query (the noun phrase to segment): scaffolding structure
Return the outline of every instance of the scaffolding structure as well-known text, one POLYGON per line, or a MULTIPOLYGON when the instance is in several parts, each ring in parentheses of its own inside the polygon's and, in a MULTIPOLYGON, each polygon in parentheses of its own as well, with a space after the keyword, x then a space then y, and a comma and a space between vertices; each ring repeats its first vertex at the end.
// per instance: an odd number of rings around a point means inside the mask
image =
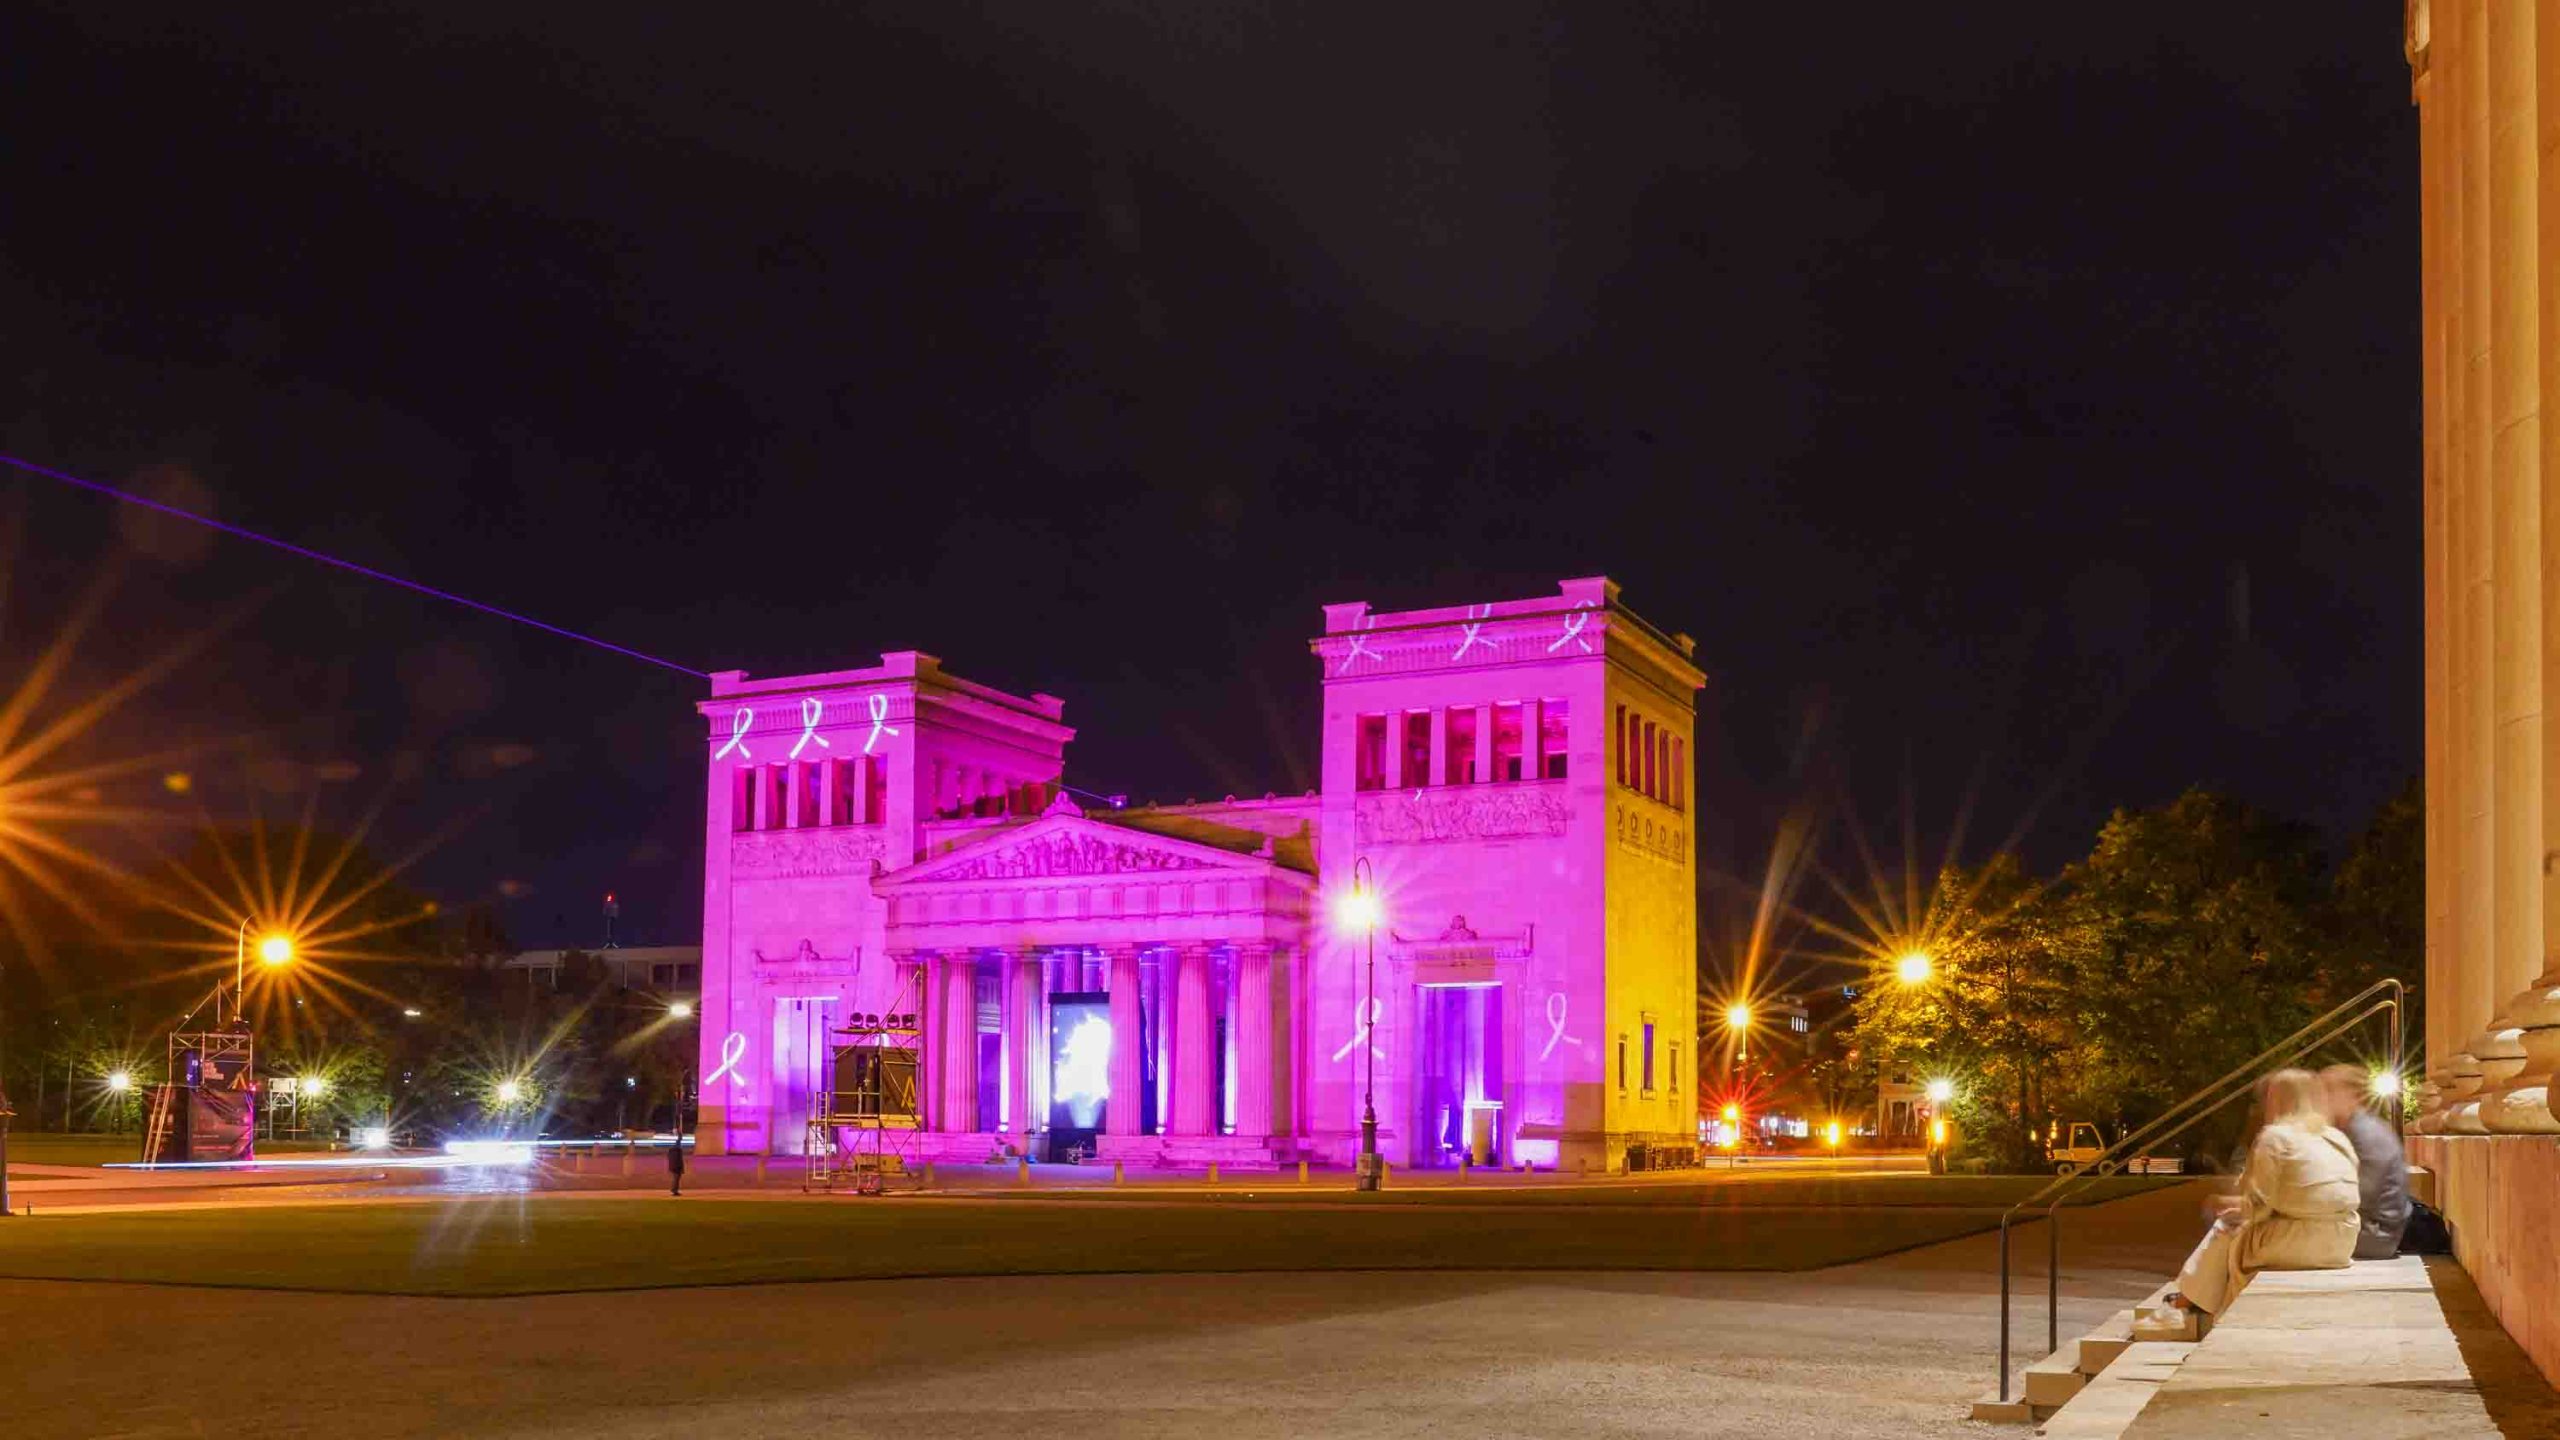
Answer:
POLYGON ((917 1084, 921 1034, 912 991, 902 986, 885 1013, 853 1013, 827 1049, 819 1112, 808 1121, 806 1189, 874 1195, 911 1176, 921 1122, 917 1084))
POLYGON ((256 1118, 253 1035, 242 1025, 228 1028, 173 1031, 168 1040, 167 1082, 153 1087, 143 1147, 145 1164, 253 1159, 256 1118))

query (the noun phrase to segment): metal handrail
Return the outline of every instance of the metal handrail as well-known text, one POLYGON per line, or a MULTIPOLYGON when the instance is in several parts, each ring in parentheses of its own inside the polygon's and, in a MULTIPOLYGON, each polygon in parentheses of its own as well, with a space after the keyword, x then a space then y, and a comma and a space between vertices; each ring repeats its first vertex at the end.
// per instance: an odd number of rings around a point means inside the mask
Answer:
POLYGON ((2267 1071, 2292 1062, 2347 1033, 2377 1012, 2389 1013, 2387 1053, 2392 1074, 2398 1075, 2402 1058, 2402 1012, 2407 988, 2399 979, 2387 978, 2377 981, 2174 1105, 2151 1123, 2124 1137, 2088 1165, 2056 1178, 2040 1190, 2012 1205, 2000 1219, 2000 1345, 1998 1398, 2005 1403, 2010 1391, 2010 1239, 2012 1224, 2022 1209, 2040 1209, 2048 1226, 2048 1353, 2058 1348, 2059 1214, 2065 1195, 2113 1172, 2123 1153, 2174 1138, 2242 1096, 2267 1071), (2213 1102, 2179 1119, 2180 1114, 2209 1099, 2213 1102))

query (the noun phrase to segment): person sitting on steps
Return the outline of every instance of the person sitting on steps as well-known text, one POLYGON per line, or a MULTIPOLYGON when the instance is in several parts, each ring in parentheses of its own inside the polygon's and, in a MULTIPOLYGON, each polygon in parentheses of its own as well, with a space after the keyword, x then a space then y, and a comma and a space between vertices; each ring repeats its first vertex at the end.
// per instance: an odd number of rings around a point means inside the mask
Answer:
POLYGON ((2357 1157, 2359 1170, 2359 1233, 2354 1259, 2390 1259, 2399 1253, 2400 1241, 2412 1215, 2408 1165, 2398 1126, 2377 1115, 2366 1103, 2371 1078, 2364 1068, 2347 1063, 2326 1067, 2319 1073, 2324 1086, 2328 1118, 2348 1139, 2357 1157))
POLYGON ((2259 1084, 2259 1103, 2265 1122, 2250 1151, 2237 1194, 2217 1200, 2215 1221, 2180 1272, 2169 1303, 2210 1317, 2221 1313, 2257 1271, 2345 1268, 2354 1256, 2359 1234, 2358 1161, 2349 1139, 2329 1122, 2321 1081, 2307 1070, 2287 1069, 2272 1073, 2259 1084))

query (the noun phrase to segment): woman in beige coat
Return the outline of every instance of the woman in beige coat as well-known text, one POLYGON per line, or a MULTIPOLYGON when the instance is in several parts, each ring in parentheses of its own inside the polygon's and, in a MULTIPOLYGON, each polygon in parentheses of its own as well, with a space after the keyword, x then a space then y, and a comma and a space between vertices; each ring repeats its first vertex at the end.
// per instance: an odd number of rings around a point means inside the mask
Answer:
POLYGON ((2219 1314, 2256 1271, 2343 1268, 2350 1263, 2358 1236, 2358 1163, 2348 1138, 2327 1122, 2318 1078, 2306 1070, 2289 1069, 2269 1075, 2259 1089, 2266 1122, 2251 1150, 2237 1195, 2222 1200, 2218 1217, 2179 1275, 2172 1302, 2209 1315, 2219 1314))

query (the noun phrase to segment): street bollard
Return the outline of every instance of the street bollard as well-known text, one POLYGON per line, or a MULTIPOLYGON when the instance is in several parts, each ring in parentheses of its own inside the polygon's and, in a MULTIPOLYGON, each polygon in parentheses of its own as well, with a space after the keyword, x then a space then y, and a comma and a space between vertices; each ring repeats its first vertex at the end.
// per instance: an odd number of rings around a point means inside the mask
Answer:
POLYGON ((1297 1182, 1301 1185, 1309 1184, 1310 1176, 1310 1166, 1308 1160, 1302 1159, 1297 1163, 1297 1182))
POLYGON ((755 1183, 760 1186, 766 1182, 769 1155, 760 1152, 756 1159, 754 1174, 755 1183))
POLYGON ((1206 1183, 1210 1185, 1215 1185, 1219 1183, 1219 1167, 1216 1161, 1212 1161, 1207 1164, 1206 1183))
POLYGON ((1113 1177, 1112 1184, 1117 1187, 1124 1182, 1124 1162, 1115 1160, 1113 1167, 1113 1177))
POLYGON ((931 1189, 936 1185, 936 1164, 928 1160, 923 1167, 923 1188, 931 1189))
POLYGON ((1026 1186, 1030 1184, 1031 1178, 1027 1157, 1017 1158, 1017 1183, 1026 1186))
POLYGON ((633 1148, 630 1143, 626 1142, 620 1160, 620 1174, 627 1177, 633 1173, 633 1148))

